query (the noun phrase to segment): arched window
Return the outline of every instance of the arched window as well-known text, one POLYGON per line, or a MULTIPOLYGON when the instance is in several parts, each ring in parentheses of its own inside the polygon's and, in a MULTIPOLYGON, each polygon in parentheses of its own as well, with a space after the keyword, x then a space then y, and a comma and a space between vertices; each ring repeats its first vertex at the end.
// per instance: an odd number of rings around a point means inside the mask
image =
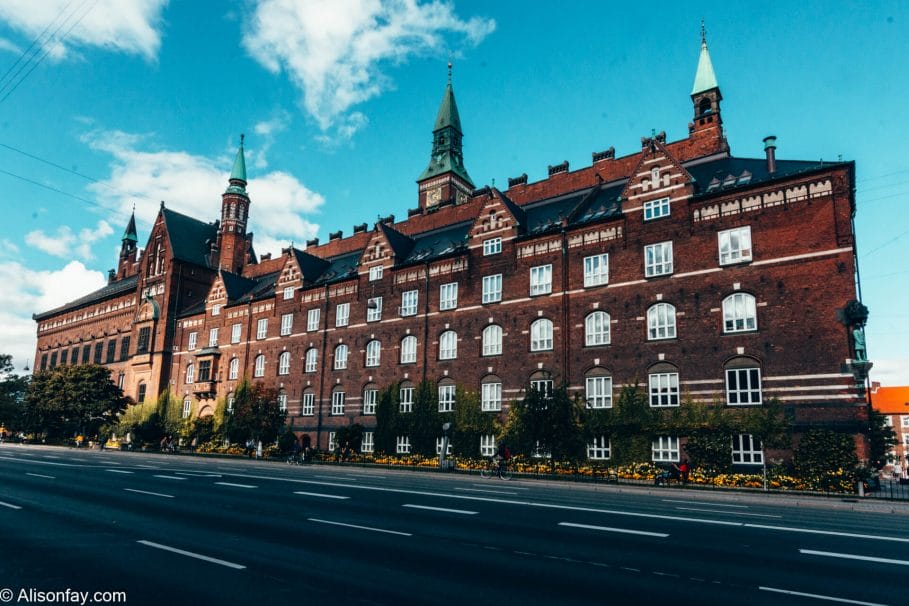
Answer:
POLYGON ((498 325, 492 324, 483 329, 482 336, 482 356, 502 355, 502 328, 498 325))
POLYGON ((651 407, 675 407, 679 406, 680 399, 679 388, 679 377, 678 370, 675 366, 664 362, 655 365, 649 369, 648 377, 649 393, 649 402, 651 407))
POLYGON ((593 346, 606 345, 611 342, 610 325, 610 316, 606 312, 600 311, 594 311, 587 316, 585 320, 585 346, 593 346))
POLYGON ((761 371, 759 363, 751 358, 740 357, 731 360, 725 364, 725 376, 727 400, 728 405, 762 405, 761 380, 761 371))
POLYGON ((378 394, 378 387, 374 384, 369 384, 364 388, 363 395, 363 415, 373 415, 376 413, 376 409, 378 394))
POLYGON ((544 318, 534 321, 531 325, 531 338, 530 351, 536 351, 553 350, 553 324, 551 320, 544 318))
POLYGON ((502 400, 502 383, 500 377, 493 375, 488 375, 481 380, 481 409, 484 411, 500 411, 502 400))
POLYGON ((612 378, 608 372, 602 368, 595 368, 588 371, 585 377, 585 396, 588 408, 594 409, 611 408, 613 404, 612 399, 612 378))
POLYGON ((286 391, 282 389, 278 394, 277 399, 279 407, 279 411, 283 412, 287 412, 287 396, 286 391))
POLYGON ((265 369, 266 359, 264 354, 260 354, 255 358, 254 369, 254 377, 263 377, 265 373, 265 369))
POLYGON ((315 399, 315 392, 311 387, 304 390, 302 396, 300 416, 311 416, 315 414, 315 409, 314 405, 315 399))
POLYGON ((457 334, 453 331, 449 330, 444 332, 440 335, 439 346, 439 359, 442 360, 455 359, 457 356, 457 334))
POLYGON ((334 388, 332 392, 331 409, 331 415, 343 415, 345 406, 346 392, 339 386, 334 388))
POLYGON ((144 382, 140 382, 137 388, 137 397, 136 399, 137 403, 141 403, 145 401, 146 394, 147 388, 147 384, 144 382))
POLYGON ((190 417, 192 412, 192 399, 188 396, 183 400, 182 418, 186 419, 190 417))
POLYGON ((195 369, 193 363, 189 363, 186 368, 186 372, 185 383, 190 384, 194 382, 194 373, 195 369))
POLYGON ((414 384, 409 381, 403 381, 399 387, 399 411, 402 413, 409 413, 413 411, 414 393, 415 389, 414 384))
POLYGON ((289 351, 283 351, 279 357, 279 362, 278 375, 288 375, 290 371, 290 367, 291 355, 289 351))
POLYGON ((377 340, 372 340, 367 343, 366 348, 366 352, 365 367, 376 367, 380 365, 381 349, 381 343, 377 340))
POLYGON ((234 380, 238 379, 239 371, 239 358, 233 357, 229 364, 229 369, 228 380, 234 380))
POLYGON ((411 334, 402 339, 400 349, 400 363, 416 363, 417 347, 417 338, 411 334))
POLYGON ((748 331, 752 331, 757 329, 756 307, 755 297, 750 294, 746 293, 736 293, 725 298, 723 302, 724 333, 748 331))
POLYGON ((439 381, 438 386, 438 412, 451 412, 454 410, 456 386, 455 382, 449 377, 447 377, 439 381))
POLYGON ((315 348, 311 348, 306 351, 305 357, 305 372, 309 373, 316 372, 317 368, 318 354, 318 350, 315 348))
POLYGON ((226 412, 231 413, 234 411, 235 401, 236 400, 234 392, 230 392, 227 397, 226 406, 226 412))
POLYGON ((347 369, 348 347, 346 344, 340 344, 335 348, 334 357, 334 370, 347 369))
POLYGON ((548 397, 552 395, 553 387, 553 380, 550 372, 543 370, 532 373, 529 379, 530 388, 541 393, 543 395, 548 397))
POLYGON ((666 303, 658 303, 649 308, 647 316, 648 328, 648 340, 670 339, 676 337, 676 311, 673 305, 666 303))

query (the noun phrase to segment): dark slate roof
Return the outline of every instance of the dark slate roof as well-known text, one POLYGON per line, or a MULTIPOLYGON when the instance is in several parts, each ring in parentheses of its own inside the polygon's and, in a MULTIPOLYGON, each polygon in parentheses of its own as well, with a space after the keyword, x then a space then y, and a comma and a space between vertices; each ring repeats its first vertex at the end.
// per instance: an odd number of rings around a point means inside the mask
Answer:
POLYGON ((359 260, 362 255, 362 250, 356 251, 328 259, 329 264, 319 277, 313 283, 323 284, 335 282, 355 276, 357 271, 359 260))
POLYGON ((500 191, 498 193, 503 203, 512 214, 522 230, 526 226, 527 218, 526 214, 523 208, 516 204, 508 198, 506 194, 500 191))
POLYGON ((104 301, 124 294, 136 290, 138 282, 138 274, 137 274, 109 284, 89 294, 51 310, 33 315, 33 320, 40 321, 54 315, 84 307, 104 301))
POLYGON ((393 251, 395 259, 399 261, 407 258, 410 253, 413 249, 415 244, 414 240, 408 236, 401 233, 387 225, 381 222, 377 224, 379 229, 383 232, 393 251))
POLYGON ((217 229, 214 224, 206 223, 166 208, 162 209, 174 257, 182 261, 205 267, 210 267, 210 243, 215 241, 217 237, 217 229))
POLYGON ((303 280, 310 282, 314 281, 330 266, 330 262, 318 257, 304 251, 293 248, 293 252, 296 258, 297 263, 303 276, 303 280))
POLYGON ((578 205, 583 202, 585 198, 592 189, 587 187, 586 189, 573 192, 524 206, 524 211, 526 215, 526 226, 522 234, 526 236, 538 235, 553 229, 560 229, 563 219, 567 219, 578 205))
POLYGON ((822 169, 828 169, 833 166, 847 164, 842 162, 776 160, 776 173, 770 174, 767 170, 767 162, 765 158, 741 158, 725 157, 710 162, 689 164, 684 167, 695 178, 697 195, 711 194, 730 190, 739 187, 744 187, 781 178, 788 178, 822 169))
POLYGON ((227 296, 228 302, 234 302, 250 291, 257 283, 255 279, 249 279, 227 271, 222 270, 220 274, 227 296))
POLYGON ((625 187, 626 183, 622 182, 606 186, 597 187, 590 190, 585 198, 576 208, 571 218, 571 225, 578 225, 621 216, 621 203, 619 199, 621 193, 625 187))
POLYGON ((442 257, 465 250, 467 246, 467 237, 474 221, 470 221, 417 235, 414 238, 414 245, 409 255, 398 264, 407 265, 425 262, 429 260, 442 257))

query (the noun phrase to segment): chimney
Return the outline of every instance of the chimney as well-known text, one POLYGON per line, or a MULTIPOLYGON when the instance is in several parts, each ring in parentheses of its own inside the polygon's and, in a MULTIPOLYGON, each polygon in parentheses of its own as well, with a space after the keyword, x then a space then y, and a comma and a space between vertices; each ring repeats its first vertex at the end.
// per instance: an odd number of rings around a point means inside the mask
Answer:
POLYGON ((774 174, 776 170, 775 156, 776 142, 776 136, 768 136, 763 139, 766 156, 768 174, 774 174))

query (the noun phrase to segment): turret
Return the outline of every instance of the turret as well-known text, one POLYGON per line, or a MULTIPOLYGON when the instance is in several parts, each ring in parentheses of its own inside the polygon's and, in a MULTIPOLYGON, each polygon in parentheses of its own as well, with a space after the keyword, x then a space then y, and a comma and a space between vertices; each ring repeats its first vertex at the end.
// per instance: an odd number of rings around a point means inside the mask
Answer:
POLYGON ((692 132, 717 128, 721 130, 722 119, 720 109, 720 104, 722 97, 707 46, 705 29, 702 22, 701 31, 701 44, 699 58, 694 82, 691 94, 694 111, 694 119, 690 129, 692 132))
POLYGON ((219 267, 234 273, 240 273, 248 259, 249 243, 246 231, 247 225, 250 200, 246 190, 247 181, 244 151, 244 136, 241 135, 240 146, 237 152, 229 178, 229 184, 226 190, 222 195, 222 212, 219 230, 219 241, 216 246, 212 247, 212 253, 217 252, 219 267))
POLYGON ((138 240, 135 219, 135 208, 132 213, 127 226, 121 239, 121 249, 119 257, 118 268, 116 274, 116 279, 120 280, 131 275, 135 270, 138 250, 137 246, 138 240))

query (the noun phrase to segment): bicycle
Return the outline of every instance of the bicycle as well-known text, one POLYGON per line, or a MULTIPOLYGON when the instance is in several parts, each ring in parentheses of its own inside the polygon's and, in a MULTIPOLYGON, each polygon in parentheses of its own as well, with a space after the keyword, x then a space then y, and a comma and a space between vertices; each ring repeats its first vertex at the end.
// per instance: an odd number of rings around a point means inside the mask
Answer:
POLYGON ((511 480, 513 476, 512 472, 508 467, 506 461, 498 461, 494 459, 490 459, 486 467, 480 470, 480 476, 485 479, 488 479, 496 476, 500 479, 505 480, 511 480))
POLYGON ((288 455, 286 459, 286 463, 290 465, 299 465, 303 464, 303 459, 302 454, 298 453, 288 455))

